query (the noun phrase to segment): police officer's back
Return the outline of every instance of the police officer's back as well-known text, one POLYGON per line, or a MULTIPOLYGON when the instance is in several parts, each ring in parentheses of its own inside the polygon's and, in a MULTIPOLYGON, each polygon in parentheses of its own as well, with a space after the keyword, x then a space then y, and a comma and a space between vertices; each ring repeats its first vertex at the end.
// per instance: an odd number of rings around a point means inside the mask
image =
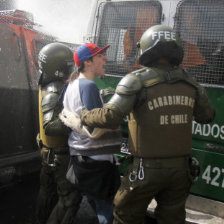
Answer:
POLYGON ((142 221, 148 205, 154 197, 158 205, 155 211, 155 215, 159 224, 171 223, 185 224, 185 203, 193 180, 189 174, 189 158, 191 151, 191 135, 192 119, 200 123, 209 123, 214 119, 215 113, 210 104, 204 89, 197 83, 192 78, 188 73, 178 67, 184 56, 179 37, 170 27, 159 25, 150 28, 143 34, 139 43, 140 52, 139 59, 139 63, 146 67, 126 75, 117 86, 115 94, 103 109, 95 109, 91 111, 83 111, 82 116, 82 120, 83 124, 93 127, 98 127, 115 128, 121 123, 124 116, 129 114, 129 148, 134 158, 128 173, 123 179, 122 184, 115 197, 114 223, 136 224, 142 221))

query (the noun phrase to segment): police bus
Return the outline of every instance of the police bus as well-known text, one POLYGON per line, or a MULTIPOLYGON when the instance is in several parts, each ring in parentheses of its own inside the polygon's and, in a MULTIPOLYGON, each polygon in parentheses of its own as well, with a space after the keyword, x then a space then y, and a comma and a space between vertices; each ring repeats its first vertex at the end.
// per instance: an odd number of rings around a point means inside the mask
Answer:
MULTIPOLYGON (((180 35, 185 54, 184 59, 181 66, 192 74, 195 79, 205 88, 212 104, 216 111, 216 118, 212 123, 206 124, 200 124, 193 121, 192 128, 193 139, 192 144, 192 154, 193 162, 200 166, 200 174, 196 179, 191 189, 191 194, 196 197, 191 197, 189 205, 201 211, 202 207, 198 202, 200 198, 204 204, 209 204, 207 212, 212 213, 218 216, 224 217, 223 209, 224 195, 224 118, 223 114, 224 110, 224 0, 168 0, 128 1, 104 1, 98 0, 93 11, 91 20, 86 37, 86 42, 93 42, 102 47, 110 44, 111 46, 106 53, 108 61, 106 67, 107 75, 102 79, 96 79, 96 83, 100 89, 110 87, 116 88, 117 84, 124 75, 141 67, 135 61, 137 53, 136 44, 145 30, 150 27, 157 24, 163 24, 173 27, 180 35)), ((124 122, 124 142, 122 146, 122 150, 128 152, 128 147, 125 140, 128 136, 127 127, 124 122)))

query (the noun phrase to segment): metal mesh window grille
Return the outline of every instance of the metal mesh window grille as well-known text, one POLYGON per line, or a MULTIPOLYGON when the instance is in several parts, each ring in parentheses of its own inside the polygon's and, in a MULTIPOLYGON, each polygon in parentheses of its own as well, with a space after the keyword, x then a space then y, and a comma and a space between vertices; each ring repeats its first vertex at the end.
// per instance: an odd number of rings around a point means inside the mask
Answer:
POLYGON ((139 66, 135 62, 137 50, 136 45, 144 31, 148 28, 153 25, 159 24, 161 20, 161 4, 157 1, 140 1, 136 2, 130 1, 126 1, 124 2, 107 2, 101 3, 99 10, 98 21, 95 35, 97 44, 102 47, 110 43, 111 47, 107 51, 107 56, 108 60, 106 69, 108 74, 119 75, 123 75, 129 72, 139 68, 139 66))
POLYGON ((175 19, 175 27, 180 34, 183 41, 183 45, 185 52, 184 62, 183 60, 182 66, 191 72, 194 77, 201 83, 208 84, 224 84, 224 0, 189 0, 187 1, 181 1, 177 8, 177 13, 175 19))
POLYGON ((5 11, 0 11, 0 23, 9 23, 17 25, 22 25, 28 28, 32 28, 34 24, 33 21, 33 15, 30 13, 25 11, 19 10, 3 10, 5 11))

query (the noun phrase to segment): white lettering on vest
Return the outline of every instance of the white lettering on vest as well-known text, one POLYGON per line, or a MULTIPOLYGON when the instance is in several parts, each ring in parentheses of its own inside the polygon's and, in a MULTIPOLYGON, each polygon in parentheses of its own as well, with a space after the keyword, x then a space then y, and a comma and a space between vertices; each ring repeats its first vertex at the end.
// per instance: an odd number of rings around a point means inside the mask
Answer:
POLYGON ((174 115, 160 115, 160 125, 167 125, 171 124, 172 125, 187 124, 189 122, 188 117, 188 115, 186 114, 176 114, 174 115))
POLYGON ((170 120, 171 120, 171 124, 184 124, 188 123, 188 118, 187 114, 178 114, 176 115, 171 115, 170 120))
POLYGON ((148 101, 148 104, 149 110, 153 110, 154 109, 151 101, 148 101))
POLYGON ((148 101, 148 106, 149 110, 153 110, 161 107, 168 106, 178 105, 187 106, 193 108, 195 100, 191 97, 187 96, 176 95, 172 96, 164 96, 153 98, 152 100, 148 101))
POLYGON ((160 118, 160 125, 168 125, 169 124, 168 121, 168 115, 161 115, 160 118))

